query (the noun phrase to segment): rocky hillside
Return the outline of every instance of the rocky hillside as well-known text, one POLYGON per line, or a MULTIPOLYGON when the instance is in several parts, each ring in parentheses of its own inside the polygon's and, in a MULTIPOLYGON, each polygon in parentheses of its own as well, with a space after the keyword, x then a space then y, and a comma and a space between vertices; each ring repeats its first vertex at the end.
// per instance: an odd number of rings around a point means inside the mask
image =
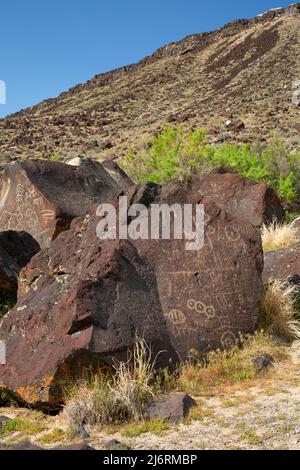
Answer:
POLYGON ((212 142, 233 141, 254 141, 259 138, 262 142, 275 130, 284 136, 291 147, 298 147, 300 130, 298 89, 297 84, 300 78, 300 2, 286 9, 275 9, 250 20, 237 20, 216 31, 192 35, 180 41, 163 47, 137 64, 126 66, 108 73, 98 75, 86 83, 78 85, 54 99, 48 100, 0 121, 0 153, 3 163, 11 157, 59 156, 70 157, 84 154, 99 159, 105 158, 122 157, 131 145, 138 146, 144 138, 160 130, 165 123, 186 123, 189 127, 198 126, 208 128, 212 142))

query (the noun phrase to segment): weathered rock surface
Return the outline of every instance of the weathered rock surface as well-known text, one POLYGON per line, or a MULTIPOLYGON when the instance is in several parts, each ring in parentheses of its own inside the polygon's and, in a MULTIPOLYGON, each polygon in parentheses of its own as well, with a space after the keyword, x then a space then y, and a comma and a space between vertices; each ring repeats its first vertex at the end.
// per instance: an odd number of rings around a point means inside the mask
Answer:
POLYGON ((194 177, 192 181, 192 191, 204 196, 209 196, 221 207, 235 217, 244 219, 256 226, 266 223, 272 222, 276 218, 279 222, 283 222, 285 213, 278 197, 273 189, 267 187, 265 183, 253 181, 237 174, 227 172, 223 173, 221 168, 220 173, 194 177))
POLYGON ((132 347, 137 333, 153 345, 154 353, 165 351, 159 355, 159 360, 166 367, 170 358, 176 359, 167 331, 166 323, 159 301, 155 277, 146 263, 141 260, 135 248, 128 241, 110 241, 102 243, 97 239, 95 223, 90 223, 88 218, 75 220, 70 231, 64 233, 48 248, 39 253, 21 274, 19 286, 19 300, 15 308, 4 317, 0 325, 1 339, 6 340, 7 364, 0 368, 0 381, 21 394, 28 402, 48 401, 55 403, 59 400, 57 383, 79 373, 84 367, 88 369, 101 363, 112 365, 113 361, 119 359, 127 359, 127 350, 132 347))
POLYGON ((266 254, 265 259, 263 275, 263 279, 264 283, 268 283, 271 279, 284 279, 288 278, 294 283, 300 285, 300 242, 288 248, 278 251, 273 252, 266 254))
POLYGON ((175 422, 179 422, 188 416, 190 409, 196 406, 195 400, 190 396, 183 393, 175 393, 175 394, 164 396, 159 398, 148 405, 145 411, 145 415, 148 419, 152 419, 159 418, 168 421, 175 422))
POLYGON ((8 231, 4 232, 0 232, 0 291, 17 292, 17 280, 19 273, 23 267, 25 267, 34 255, 39 252, 40 248, 38 243, 26 232, 21 232, 8 231))
POLYGON ((116 196, 130 185, 130 179, 112 162, 100 163, 88 160, 82 162, 80 166, 72 166, 57 162, 42 160, 29 160, 25 161, 16 161, 7 166, 0 184, 1 205, 0 210, 0 230, 8 230, 25 231, 32 235, 39 243, 41 247, 47 246, 51 240, 55 239, 60 232, 69 228, 72 219, 86 214, 93 203, 104 202, 108 199, 116 196))
POLYGON ((143 336, 157 357, 157 366, 165 366, 187 358, 192 351, 201 353, 217 347, 228 347, 240 334, 253 331, 258 317, 261 290, 262 254, 260 231, 245 220, 230 216, 212 200, 179 188, 149 186, 130 189, 131 200, 149 203, 155 198, 163 202, 201 202, 205 205, 206 225, 204 247, 197 251, 186 251, 186 240, 100 241, 95 234, 99 218, 91 215, 73 221, 70 230, 63 233, 48 247, 35 256, 20 275, 18 303, 0 322, 0 338, 6 341, 7 363, 0 367, 0 381, 21 395, 25 400, 39 405, 56 406, 61 397, 60 382, 87 368, 113 364, 115 360, 126 359, 128 349, 132 349, 136 335, 143 336))

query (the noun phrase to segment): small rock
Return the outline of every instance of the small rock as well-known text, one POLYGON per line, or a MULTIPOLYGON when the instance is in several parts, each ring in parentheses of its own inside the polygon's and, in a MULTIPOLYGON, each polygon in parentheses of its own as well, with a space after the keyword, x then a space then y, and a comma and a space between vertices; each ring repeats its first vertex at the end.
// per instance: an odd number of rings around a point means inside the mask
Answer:
POLYGON ((272 366, 273 360, 270 356, 257 356, 252 359, 253 366, 254 365, 259 371, 260 372, 272 366))
POLYGON ((145 411, 145 417, 149 419, 159 418, 168 421, 174 422, 178 422, 185 418, 188 414, 191 408, 196 406, 195 400, 190 396, 183 393, 175 393, 177 394, 170 395, 163 397, 158 398, 157 400, 149 404, 145 411))
POLYGON ((130 450, 130 447, 126 444, 122 443, 119 441, 115 439, 113 439, 104 443, 103 448, 103 450, 126 450, 126 449, 130 450))

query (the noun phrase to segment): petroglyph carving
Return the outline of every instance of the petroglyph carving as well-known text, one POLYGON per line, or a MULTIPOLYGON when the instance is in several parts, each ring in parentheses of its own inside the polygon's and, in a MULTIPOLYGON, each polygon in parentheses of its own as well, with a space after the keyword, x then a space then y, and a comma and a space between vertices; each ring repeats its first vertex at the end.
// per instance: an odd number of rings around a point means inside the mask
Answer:
POLYGON ((191 310, 193 310, 200 314, 201 314, 205 315, 207 320, 214 318, 216 314, 215 309, 213 306, 206 306, 203 302, 194 300, 195 299, 189 299, 187 303, 187 307, 191 310))
POLYGON ((224 348, 228 348, 233 345, 236 341, 236 336, 232 330, 228 330, 222 335, 221 339, 221 343, 224 348))

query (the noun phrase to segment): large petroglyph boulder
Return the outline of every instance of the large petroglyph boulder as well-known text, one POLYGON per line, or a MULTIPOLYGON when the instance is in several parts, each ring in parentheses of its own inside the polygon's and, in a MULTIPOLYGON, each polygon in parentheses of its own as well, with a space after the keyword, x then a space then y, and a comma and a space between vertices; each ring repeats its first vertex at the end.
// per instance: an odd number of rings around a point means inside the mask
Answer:
POLYGON ((147 240, 149 241, 138 240, 134 242, 142 259, 147 261, 155 272, 161 306, 167 321, 168 329, 172 344, 181 360, 187 359, 191 351, 203 352, 220 347, 227 347, 237 339, 240 332, 244 333, 254 331, 258 315, 262 284, 261 277, 263 266, 263 260, 260 231, 246 220, 230 216, 209 197, 201 197, 193 188, 185 189, 172 184, 164 186, 158 190, 152 185, 146 185, 135 192, 130 201, 137 204, 143 201, 165 203, 169 204, 185 202, 204 205, 205 213, 205 231, 204 246, 196 251, 186 251, 186 241, 178 240, 147 240))
POLYGON ((108 199, 117 195, 130 185, 130 179, 112 162, 100 163, 88 160, 83 162, 80 166, 76 167, 53 161, 39 160, 25 160, 23 161, 16 161, 7 166, 0 182, 0 230, 8 230, 25 231, 32 235, 42 247, 47 246, 51 240, 55 239, 60 232, 69 228, 71 220, 76 217, 85 215, 94 202, 104 202, 108 199))
POLYGON ((26 232, 21 232, 8 231, 4 232, 0 232, 0 296, 2 292, 17 292, 17 281, 18 275, 22 268, 25 267, 34 255, 39 252, 40 248, 37 242, 26 232))
MULTIPOLYGON (((60 399, 59 383, 68 376, 79 374, 82 367, 112 365, 115 360, 126 358, 128 349, 132 349, 136 335, 143 336, 155 354, 161 351, 157 358, 157 367, 185 359, 196 352, 202 353, 214 348, 229 346, 242 333, 253 332, 257 321, 261 292, 262 250, 259 230, 244 220, 232 217, 210 199, 199 197, 205 208, 205 234, 204 247, 196 251, 186 251, 186 240, 100 241, 95 230, 100 219, 93 214, 74 220, 69 231, 63 233, 47 248, 37 254, 19 276, 19 302, 2 320, 0 327, 0 338, 6 342, 7 363, 0 367, 0 381, 14 391, 18 391, 28 401, 43 402, 54 406, 60 399)), ((158 187, 151 185, 130 190, 129 201, 143 201, 149 205, 154 199, 163 202, 189 202, 194 196, 182 188, 158 187)))
POLYGON ((221 168, 220 172, 203 176, 197 176, 192 179, 192 192, 204 196, 209 196, 221 207, 233 216, 244 219, 256 226, 271 222, 276 219, 281 223, 284 219, 284 210, 275 191, 267 187, 265 183, 253 181, 234 173, 223 173, 221 168))

